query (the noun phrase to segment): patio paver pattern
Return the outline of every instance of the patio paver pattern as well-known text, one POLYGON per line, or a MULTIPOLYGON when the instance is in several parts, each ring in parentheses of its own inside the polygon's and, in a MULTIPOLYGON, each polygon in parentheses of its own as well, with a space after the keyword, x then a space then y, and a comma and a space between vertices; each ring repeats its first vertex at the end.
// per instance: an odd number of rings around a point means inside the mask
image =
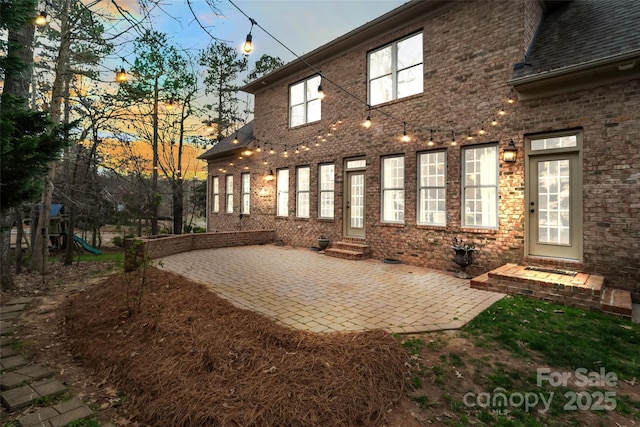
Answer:
POLYGON ((459 329, 488 307, 506 295, 469 288, 469 281, 456 278, 450 273, 402 264, 386 264, 379 260, 352 261, 329 257, 313 251, 299 248, 264 245, 194 251, 163 257, 157 266, 204 284, 219 295, 239 307, 259 312, 285 325, 298 329, 320 333, 381 329, 395 333, 410 333, 455 329, 459 329))

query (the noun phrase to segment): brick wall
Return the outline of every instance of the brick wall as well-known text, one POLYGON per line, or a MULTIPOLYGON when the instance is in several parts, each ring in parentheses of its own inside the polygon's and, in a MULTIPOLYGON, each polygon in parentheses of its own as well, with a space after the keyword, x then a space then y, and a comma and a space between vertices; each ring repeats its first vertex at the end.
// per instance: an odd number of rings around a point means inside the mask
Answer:
POLYGON ((162 237, 153 239, 125 239, 125 265, 132 265, 136 263, 130 258, 143 255, 146 251, 147 256, 151 258, 156 259, 175 254, 195 250, 251 245, 255 245, 271 243, 274 241, 274 234, 273 230, 268 230, 254 231, 225 232, 213 233, 195 233, 162 237), (135 252, 130 249, 135 241, 138 248, 135 252))
POLYGON ((372 110, 372 128, 361 127, 367 113, 366 107, 328 82, 322 82, 326 97, 322 105, 322 121, 290 129, 288 125, 288 85, 314 74, 309 70, 291 76, 286 81, 274 82, 255 95, 255 133, 261 145, 273 143, 279 154, 270 155, 264 152, 243 160, 228 159, 209 162, 209 174, 220 176, 220 213, 208 213, 208 231, 257 229, 274 230, 276 238, 288 245, 307 247, 316 244, 317 237, 322 234, 337 242, 343 236, 344 160, 356 157, 366 158, 366 240, 373 258, 397 258, 406 263, 445 270, 457 270, 450 245, 454 236, 477 246, 470 274, 479 274, 507 263, 544 263, 540 260, 525 260, 524 173, 524 137, 532 133, 581 128, 584 136, 584 262, 571 268, 606 276, 610 283, 638 290, 640 273, 639 227, 640 201, 638 197, 640 122, 640 92, 637 81, 508 106, 505 102, 514 65, 523 59, 523 46, 532 36, 542 10, 527 2, 456 2, 426 17, 419 17, 390 32, 384 32, 325 62, 312 65, 363 101, 367 95, 367 52, 419 30, 424 32, 424 93, 384 104, 385 112, 422 127, 406 129, 413 141, 401 143, 402 123, 372 110), (499 227, 495 231, 461 227, 461 147, 486 143, 498 143, 499 155, 512 138, 519 150, 517 164, 499 163, 499 227), (447 151, 447 227, 416 226, 417 153, 433 149, 447 151), (387 224, 380 222, 380 176, 381 156, 403 154, 405 161, 405 224, 387 224), (319 163, 335 163, 335 219, 317 219, 317 175, 319 163), (311 171, 310 218, 295 218, 296 166, 309 166, 311 171), (275 217, 276 183, 263 180, 268 171, 289 167, 289 217, 275 217), (251 172, 251 214, 240 216, 240 173, 251 172), (476 137, 467 142, 465 132, 457 134, 458 146, 449 145, 451 131, 434 133, 435 146, 427 146, 430 127, 459 130, 471 127, 476 137), (234 214, 224 213, 224 176, 234 174, 234 214), (486 123, 504 105, 509 113, 495 128, 486 123), (488 133, 483 136, 475 134, 482 121, 488 133), (280 154, 285 143, 290 154, 286 159, 280 154), (311 148, 292 154, 302 144, 311 148), (320 134, 327 140, 315 146, 320 134))

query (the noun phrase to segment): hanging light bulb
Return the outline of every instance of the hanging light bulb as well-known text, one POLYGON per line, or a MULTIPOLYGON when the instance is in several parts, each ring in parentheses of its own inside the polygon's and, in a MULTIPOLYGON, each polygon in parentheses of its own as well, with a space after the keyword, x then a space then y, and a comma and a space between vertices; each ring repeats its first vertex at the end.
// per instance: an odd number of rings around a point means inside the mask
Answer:
POLYGON ((238 142, 238 132, 236 132, 233 142, 233 144, 238 144, 239 140, 238 142))
POLYGON ((47 15, 45 11, 41 11, 39 15, 35 18, 35 24, 40 27, 43 27, 47 25, 47 15))
POLYGON ((406 126, 406 122, 403 122, 403 135, 401 139, 402 142, 409 142, 410 140, 409 136, 407 135, 406 126))
POLYGON ((478 132, 479 135, 485 135, 486 133, 485 129, 484 128, 484 122, 482 122, 480 130, 478 132))
POLYGON ((295 154, 299 154, 299 150, 297 145, 296 147, 295 152, 295 154))
POLYGON ((471 133, 470 127, 468 127, 467 140, 473 140, 473 137, 471 133))
POLYGON ((498 113, 501 116, 503 116, 507 114, 505 110, 504 111, 504 107, 502 107, 498 113))
POLYGON ((491 124, 492 126, 496 126, 498 123, 498 122, 495 117, 495 115, 492 119, 491 124))
POLYGON ((116 74, 116 82, 121 83, 123 83, 127 81, 128 80, 127 75, 124 68, 121 68, 116 74))
POLYGON ((453 146, 457 145, 457 143, 455 137, 455 133, 452 129, 452 136, 451 145, 453 146))
POLYGON ((272 144, 270 147, 269 154, 273 155, 274 153, 275 155, 275 149, 274 151, 272 144))
POLYGON ((514 95, 513 97, 514 91, 512 87, 508 96, 507 101, 508 104, 512 104, 515 103, 514 95))
POLYGON ((262 151, 260 145, 258 144, 256 148, 256 152, 258 152, 258 153, 262 151))
POLYGON ((251 53, 253 49, 252 36, 252 29, 256 21, 249 17, 251 24, 250 32, 247 34, 245 42, 242 49, 243 53, 247 54, 251 53))
POLYGON ((325 96, 322 85, 322 75, 320 72, 319 77, 320 75, 320 81, 319 85, 317 89, 318 95, 318 99, 323 100, 325 96))
POLYGON ((285 145, 283 155, 285 158, 288 157, 288 152, 286 147, 285 145))
POLYGON ((364 123, 363 124, 364 127, 368 129, 371 125, 371 117, 370 110, 371 112, 371 107, 369 106, 368 110, 368 114, 366 119, 364 123))
POLYGON ((433 146, 434 144, 433 138, 433 134, 434 130, 432 129, 430 129, 430 135, 428 143, 429 146, 433 146))
POLYGON ((173 99, 170 99, 166 102, 165 107, 168 110, 173 110, 174 106, 174 102, 173 99))

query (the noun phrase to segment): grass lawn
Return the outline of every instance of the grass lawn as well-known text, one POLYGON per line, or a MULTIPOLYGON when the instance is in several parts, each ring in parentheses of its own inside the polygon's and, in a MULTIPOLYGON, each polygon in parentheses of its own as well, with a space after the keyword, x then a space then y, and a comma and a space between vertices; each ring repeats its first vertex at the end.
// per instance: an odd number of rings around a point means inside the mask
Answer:
POLYGON ((627 426, 640 425, 640 325, 601 314, 519 297, 507 297, 480 314, 461 331, 403 337, 402 344, 413 359, 410 397, 420 409, 419 419, 424 423, 461 426, 472 425, 523 426, 573 425, 580 426, 627 426))

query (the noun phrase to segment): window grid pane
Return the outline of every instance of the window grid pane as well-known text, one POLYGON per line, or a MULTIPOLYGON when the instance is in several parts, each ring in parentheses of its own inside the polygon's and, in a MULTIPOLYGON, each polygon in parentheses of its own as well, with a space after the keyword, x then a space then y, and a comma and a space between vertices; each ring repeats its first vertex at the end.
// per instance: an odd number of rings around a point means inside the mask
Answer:
POLYGON ((227 175, 226 178, 226 212, 229 213, 233 213, 233 176, 231 175, 227 175))
POLYGON ((334 165, 332 164, 319 165, 319 218, 334 218, 334 165))
POLYGON ((446 159, 445 152, 431 152, 418 155, 419 169, 418 218, 418 224, 433 225, 442 226, 446 225, 446 187, 445 189, 446 159))
POLYGON ((296 189, 297 193, 296 198, 296 217, 309 218, 309 202, 310 180, 310 167, 299 167, 297 170, 297 180, 296 189))
POLYGON ((279 169, 277 172, 277 216, 288 216, 288 203, 289 171, 288 169, 279 169))
POLYGON ((220 197, 219 188, 219 177, 213 177, 212 188, 212 211, 218 213, 220 208, 219 203, 219 195, 220 197))
POLYGON ((382 221, 393 222, 404 222, 404 157, 391 157, 383 159, 382 166, 382 221))
POLYGON ((242 186, 241 193, 242 191, 241 202, 241 213, 246 214, 250 213, 250 173, 242 173, 242 186))
POLYGON ((423 92, 424 88, 423 63, 423 51, 422 33, 418 33, 407 38, 390 44, 381 49, 370 53, 368 57, 368 77, 369 101, 371 106, 423 92))
POLYGON ((570 244, 570 160, 552 160, 538 163, 538 197, 539 201, 538 216, 538 243, 562 244, 566 245, 570 244))
POLYGON ((289 113, 290 127, 293 127, 320 120, 321 118, 321 102, 319 98, 318 89, 321 82, 321 77, 317 75, 302 82, 290 86, 289 93, 289 113))
POLYGON ((484 228, 494 228, 498 227, 497 218, 498 193, 497 184, 497 146, 487 146, 483 147, 464 149, 463 154, 464 177, 463 202, 464 211, 462 220, 464 226, 484 228))

